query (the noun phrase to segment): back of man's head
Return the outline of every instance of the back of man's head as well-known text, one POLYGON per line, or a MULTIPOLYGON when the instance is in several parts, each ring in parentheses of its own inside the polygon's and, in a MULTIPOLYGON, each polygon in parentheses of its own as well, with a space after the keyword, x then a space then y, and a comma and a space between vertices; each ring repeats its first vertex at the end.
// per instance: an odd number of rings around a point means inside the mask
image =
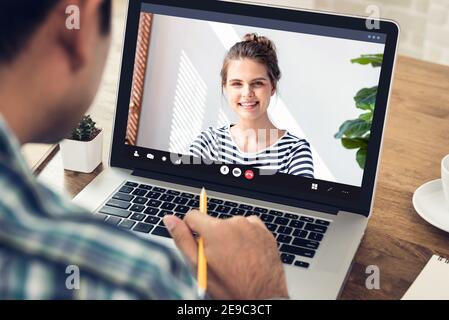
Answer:
POLYGON ((111 0, 0 0, 0 117, 4 119, 21 143, 36 142, 56 142, 64 138, 90 106, 98 88, 106 60, 110 42, 111 14, 111 0))
MULTIPOLYGON (((45 19, 48 15, 62 0, 0 0, 0 64, 11 62, 18 53, 24 48, 34 32, 45 19)), ((111 0, 104 0, 101 9, 101 18, 100 25, 101 31, 105 33, 109 32, 111 16, 111 0)))

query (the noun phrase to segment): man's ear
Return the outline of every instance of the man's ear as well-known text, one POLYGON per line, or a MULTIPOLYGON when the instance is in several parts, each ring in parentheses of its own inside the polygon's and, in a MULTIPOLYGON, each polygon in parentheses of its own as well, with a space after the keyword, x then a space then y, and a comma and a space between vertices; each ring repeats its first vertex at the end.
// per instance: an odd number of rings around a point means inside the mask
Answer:
POLYGON ((74 71, 81 69, 87 62, 95 45, 95 38, 100 32, 99 8, 103 0, 63 0, 54 13, 56 16, 52 21, 57 24, 56 30, 60 30, 58 37, 58 42, 61 46, 68 59, 70 67, 74 71))

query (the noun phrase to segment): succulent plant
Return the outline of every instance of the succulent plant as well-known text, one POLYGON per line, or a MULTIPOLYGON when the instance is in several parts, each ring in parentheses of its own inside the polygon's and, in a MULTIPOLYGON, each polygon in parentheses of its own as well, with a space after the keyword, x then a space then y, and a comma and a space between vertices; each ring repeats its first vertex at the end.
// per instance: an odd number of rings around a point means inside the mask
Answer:
POLYGON ((85 141, 85 142, 93 140, 98 134, 101 130, 96 127, 96 122, 94 122, 90 116, 91 115, 85 115, 81 120, 76 128, 72 130, 72 131, 68 139, 73 140, 81 141, 85 141))

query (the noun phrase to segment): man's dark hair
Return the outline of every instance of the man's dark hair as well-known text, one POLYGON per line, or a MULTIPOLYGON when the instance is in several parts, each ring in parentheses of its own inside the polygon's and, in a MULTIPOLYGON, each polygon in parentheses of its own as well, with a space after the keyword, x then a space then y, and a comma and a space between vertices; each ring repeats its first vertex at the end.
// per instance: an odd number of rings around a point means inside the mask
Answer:
MULTIPOLYGON (((51 11, 61 0, 0 0, 0 63, 12 61, 17 54, 25 47, 28 41, 41 23, 43 23, 51 11)), ((110 31, 111 19, 111 0, 103 0, 100 10, 101 12, 100 30, 105 34, 110 31)))

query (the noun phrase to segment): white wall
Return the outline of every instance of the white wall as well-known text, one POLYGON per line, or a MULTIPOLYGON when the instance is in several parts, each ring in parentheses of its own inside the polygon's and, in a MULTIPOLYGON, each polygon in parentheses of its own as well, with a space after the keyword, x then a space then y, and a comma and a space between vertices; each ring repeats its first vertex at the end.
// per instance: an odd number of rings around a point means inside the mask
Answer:
POLYGON ((376 6, 382 18, 391 19, 397 21, 401 27, 400 41, 398 50, 399 54, 441 64, 449 65, 449 0, 443 0, 329 0, 246 0, 246 2, 255 2, 265 4, 271 4, 277 6, 289 6, 299 8, 310 9, 366 16, 370 14, 369 7, 376 6))
POLYGON ((273 40, 277 46, 280 65, 283 76, 280 83, 278 96, 273 99, 269 110, 271 118, 278 126, 307 139, 312 144, 316 178, 360 186, 363 173, 355 161, 355 151, 344 149, 334 135, 345 120, 357 118, 361 111, 355 108, 353 98, 360 88, 377 85, 381 69, 349 63, 351 59, 367 53, 383 53, 383 45, 299 34, 249 27, 236 26, 160 16, 154 16, 150 52, 140 128, 137 144, 146 147, 174 152, 185 153, 190 143, 201 131, 210 126, 218 126, 236 120, 221 93, 219 73, 227 49, 249 32, 256 32, 273 40))

